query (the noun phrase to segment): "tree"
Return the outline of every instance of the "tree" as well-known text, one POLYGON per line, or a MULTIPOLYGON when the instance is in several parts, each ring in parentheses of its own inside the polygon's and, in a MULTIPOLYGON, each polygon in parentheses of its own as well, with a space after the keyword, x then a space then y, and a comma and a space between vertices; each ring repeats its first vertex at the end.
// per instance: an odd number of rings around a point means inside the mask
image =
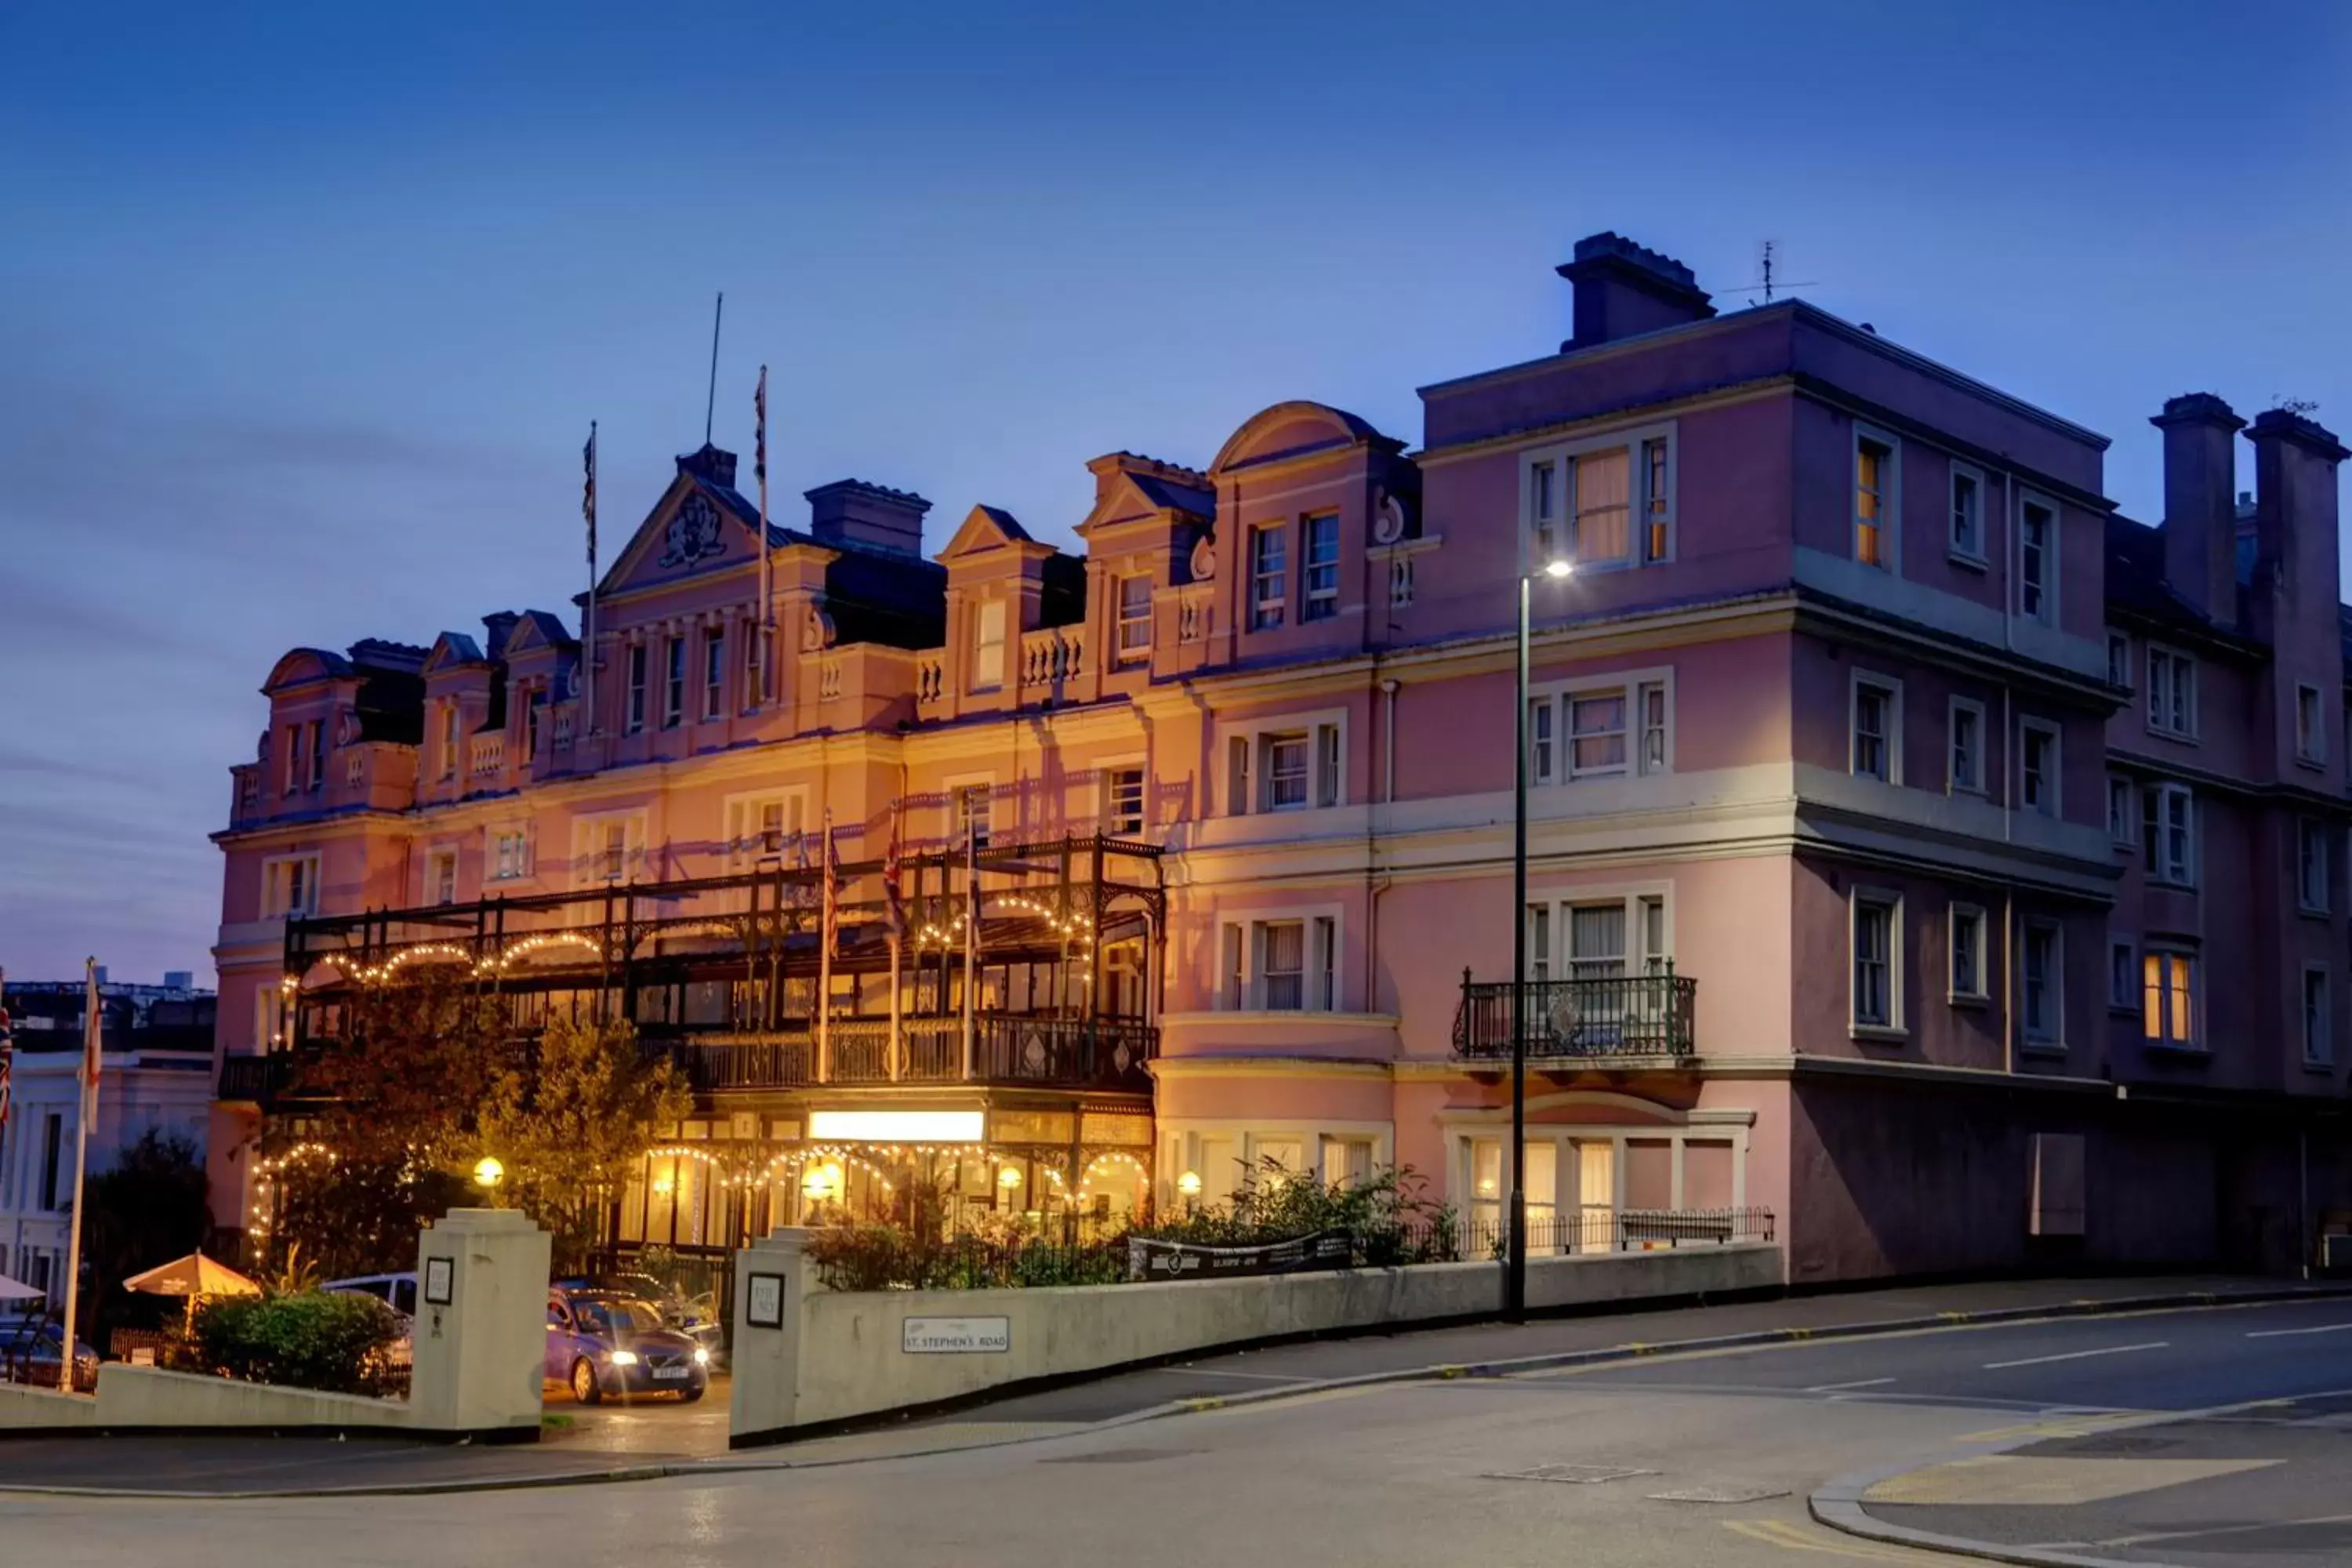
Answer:
POLYGON ((125 1279, 201 1248, 211 1228, 206 1173, 192 1142, 150 1129, 108 1169, 87 1179, 83 1202, 87 1216, 83 1236, 92 1316, 79 1335, 102 1350, 115 1327, 153 1327, 160 1321, 166 1301, 161 1297, 134 1297, 119 1289, 125 1279))
POLYGON ((691 1097, 671 1063, 643 1058, 633 1026, 624 1021, 601 1024, 556 1019, 547 1028, 529 1058, 512 1058, 504 1065, 486 1100, 477 1129, 478 1147, 505 1165, 505 1193, 554 1238, 557 1258, 577 1264, 601 1238, 602 1206, 652 1146, 657 1130, 686 1116, 691 1097))
POLYGON ((413 1267, 418 1230, 468 1197, 467 1180, 459 1168, 489 1092, 514 1055, 501 998, 461 967, 416 963, 387 981, 352 987, 346 1037, 324 1043, 299 1058, 287 1093, 290 1100, 310 1102, 299 1114, 279 1114, 268 1122, 259 1152, 276 1162, 277 1215, 267 1261, 275 1264, 294 1245, 327 1279, 413 1267))

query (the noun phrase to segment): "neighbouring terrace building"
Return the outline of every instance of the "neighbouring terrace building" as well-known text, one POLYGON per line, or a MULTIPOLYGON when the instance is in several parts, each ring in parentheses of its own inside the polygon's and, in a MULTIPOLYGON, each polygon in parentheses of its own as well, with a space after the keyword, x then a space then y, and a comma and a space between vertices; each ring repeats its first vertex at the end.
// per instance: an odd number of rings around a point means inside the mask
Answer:
POLYGON ((223 1225, 252 1224, 268 1199, 247 1145, 265 1117, 299 1117, 284 1061, 332 1045, 347 991, 423 963, 467 964, 530 1026, 559 1008, 624 1014, 688 1073, 698 1105, 614 1207, 616 1242, 712 1248, 927 1172, 967 1207, 1114 1213, 1223 1194, 1262 1161, 1332 1178, 1406 1163, 1475 1218, 1492 1219, 1507 1182, 1511 921, 1525 921, 1530 1021, 1528 1189, 1537 1221, 1637 1210, 1771 1210, 1796 1282, 2080 1260, 2290 1265, 2352 1215, 2347 1119, 2347 718, 2335 437, 2287 410, 2243 422, 2209 395, 2166 403, 2164 526, 2126 521, 2103 495, 2104 437, 1794 300, 1720 315, 1679 263, 1604 234, 1575 247, 1572 338, 1557 352, 1426 387, 1419 448, 1323 404, 1278 402, 1245 422, 1200 470, 1120 451, 1097 458, 1076 557, 979 505, 927 556, 922 498, 853 480, 809 491, 804 521, 761 529, 727 451, 693 452, 594 590, 593 674, 572 622, 543 611, 487 616, 483 633, 285 656, 257 759, 236 767, 219 943, 221 1094, 211 1146, 223 1225), (1561 556, 1576 574, 1533 583, 1528 902, 1511 907, 1516 623, 1519 574, 1561 556), (817 832, 837 829, 845 910, 820 1029, 817 832), (908 912, 894 1034, 883 881, 895 833, 908 912), (982 885, 976 936, 967 931, 970 840, 982 885))

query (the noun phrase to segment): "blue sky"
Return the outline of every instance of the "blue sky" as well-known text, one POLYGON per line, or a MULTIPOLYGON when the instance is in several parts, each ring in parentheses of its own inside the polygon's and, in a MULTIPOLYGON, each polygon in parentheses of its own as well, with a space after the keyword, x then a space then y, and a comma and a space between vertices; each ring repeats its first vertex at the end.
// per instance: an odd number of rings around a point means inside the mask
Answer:
POLYGON ((562 605, 580 585, 576 456, 590 417, 603 421, 607 531, 626 527, 700 437, 712 292, 728 291, 717 438, 748 451, 751 380, 769 363, 778 495, 850 474, 924 492, 950 521, 976 500, 1010 507, 1041 537, 1064 540, 1091 495, 1084 460, 1121 447, 1199 464, 1254 409, 1291 395, 1329 400, 1416 439, 1416 384, 1548 353, 1567 332, 1567 288, 1550 273, 1578 236, 1611 226, 1686 260, 1726 305, 1742 302, 1766 236, 1814 302, 2112 436, 2108 491, 2144 519, 2158 512, 2153 411, 2172 393, 2213 389, 2250 414, 2284 396, 2318 400, 2323 423, 2352 427, 2350 10, 2330 5, 1462 5, 855 6, 491 6, 13 7, 0 22, 0 963, 20 977, 62 976, 91 952, 124 978, 209 965, 231 763, 249 757, 266 713, 257 686, 288 647, 474 628, 485 610, 562 605))

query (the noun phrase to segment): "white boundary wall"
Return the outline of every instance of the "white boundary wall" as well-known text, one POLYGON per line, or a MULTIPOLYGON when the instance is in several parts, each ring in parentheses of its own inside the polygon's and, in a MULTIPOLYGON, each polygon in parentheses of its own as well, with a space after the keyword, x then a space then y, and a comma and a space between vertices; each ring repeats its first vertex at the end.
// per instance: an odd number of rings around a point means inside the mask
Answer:
MULTIPOLYGON (((737 1256, 731 1421, 734 1444, 778 1440, 800 1428, 953 1400, 1007 1384, 1085 1373, 1241 1342, 1431 1321, 1493 1316, 1502 1306, 1502 1267, 1487 1262, 1073 1288, 836 1293, 823 1289, 802 1250, 809 1232, 783 1229, 737 1256), (773 1304, 779 1326, 752 1322, 754 1280, 760 1280, 760 1317, 773 1304)), ((1530 1258, 1528 1298, 1531 1310, 1774 1289, 1785 1282, 1783 1256, 1776 1245, 1765 1243, 1530 1258)))
POLYGON ((421 1436, 537 1439, 541 1424, 550 1238, 516 1210, 457 1209, 423 1233, 419 1242, 420 1299, 415 1321, 411 1396, 403 1401, 247 1383, 215 1376, 114 1363, 101 1366, 94 1396, 0 1384, 0 1431, 55 1430, 385 1428, 421 1436), (445 1284, 447 1300, 432 1300, 445 1284))

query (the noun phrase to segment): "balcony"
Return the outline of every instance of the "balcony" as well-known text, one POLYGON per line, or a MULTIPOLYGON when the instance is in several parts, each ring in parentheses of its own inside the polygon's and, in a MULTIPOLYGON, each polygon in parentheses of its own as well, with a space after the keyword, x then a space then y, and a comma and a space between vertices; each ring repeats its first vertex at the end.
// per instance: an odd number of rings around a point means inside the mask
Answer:
MULTIPOLYGON (((1525 985, 1527 1055, 1535 1061, 1687 1058, 1695 1054, 1694 1017, 1696 980, 1673 973, 1671 963, 1660 972, 1643 974, 1533 981, 1525 985)), ((1512 984, 1507 982, 1474 982, 1466 969, 1453 1035, 1454 1053, 1458 1059, 1508 1062, 1512 1055, 1512 984)))
POLYGON ((1157 1053, 1158 1029, 1132 1020, 984 1014, 975 1018, 972 1070, 965 1076, 961 1020, 929 1017, 902 1020, 900 1058, 892 1062, 887 1022, 866 1019, 837 1020, 827 1029, 826 1061, 820 1065, 814 1033, 806 1026, 778 1032, 696 1035, 646 1040, 647 1054, 667 1056, 698 1093, 833 1087, 934 1086, 959 1084, 1099 1090, 1148 1094, 1152 1085, 1146 1064, 1157 1053))

